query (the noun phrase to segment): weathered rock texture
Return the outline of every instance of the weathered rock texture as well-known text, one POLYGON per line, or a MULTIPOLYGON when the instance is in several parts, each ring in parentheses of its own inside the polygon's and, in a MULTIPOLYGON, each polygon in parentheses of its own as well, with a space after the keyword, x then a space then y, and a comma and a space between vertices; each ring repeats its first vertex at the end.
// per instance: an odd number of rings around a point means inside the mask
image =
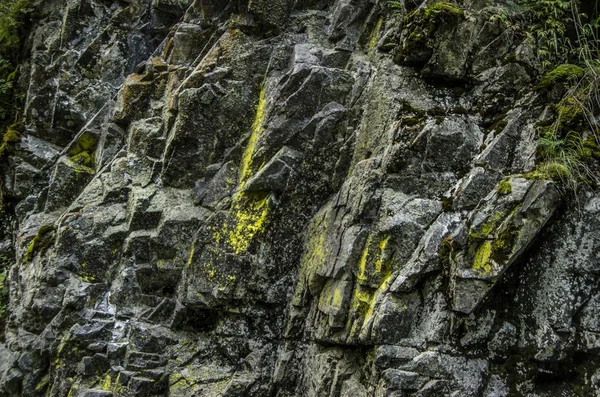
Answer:
POLYGON ((548 100, 531 89, 540 72, 532 43, 508 32, 496 14, 509 5, 514 13, 525 12, 511 3, 465 0, 455 8, 432 6, 433 1, 335 0, 140 0, 117 2, 98 0, 42 0, 28 40, 29 60, 21 69, 21 83, 27 94, 22 141, 12 144, 2 170, 6 211, 0 250, 14 258, 6 271, 9 302, 3 343, 0 347, 0 396, 509 396, 600 396, 600 198, 581 195, 579 208, 568 207, 553 182, 523 177, 536 166, 536 122, 547 116, 548 100))

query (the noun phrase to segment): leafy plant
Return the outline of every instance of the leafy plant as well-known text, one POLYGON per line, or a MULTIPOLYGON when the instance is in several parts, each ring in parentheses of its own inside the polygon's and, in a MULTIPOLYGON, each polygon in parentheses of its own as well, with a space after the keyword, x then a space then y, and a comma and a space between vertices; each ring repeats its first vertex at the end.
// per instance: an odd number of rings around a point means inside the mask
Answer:
POLYGON ((539 22, 531 27, 529 34, 536 39, 538 46, 538 57, 540 58, 543 68, 547 69, 554 65, 562 63, 566 63, 568 54, 571 48, 571 44, 568 38, 567 33, 568 27, 572 25, 573 21, 571 17, 573 4, 572 0, 528 0, 527 2, 532 8, 539 22))
POLYGON ((530 34, 537 40, 540 63, 546 72, 535 88, 538 92, 561 96, 554 106, 553 119, 539 128, 539 149, 541 164, 538 171, 574 192, 582 184, 593 186, 600 186, 600 174, 599 170, 600 152, 599 126, 596 117, 600 111, 600 48, 598 38, 600 23, 600 17, 591 18, 580 12, 580 4, 575 0, 542 0, 534 2, 527 0, 535 12, 538 22, 530 30, 530 34))
MULTIPOLYGON (((599 76, 600 66, 597 61, 590 62, 590 66, 583 68, 583 74, 579 79, 577 74, 563 82, 566 92, 562 98, 554 107, 555 118, 549 126, 541 127, 539 141, 543 164, 543 169, 550 178, 560 181, 564 185, 574 190, 582 183, 595 186, 600 186, 600 175, 598 171, 598 162, 600 158, 599 134, 600 130, 594 115, 600 110, 598 99, 600 92, 600 80, 599 76)), ((548 74, 542 81, 547 80, 552 81, 548 74)))

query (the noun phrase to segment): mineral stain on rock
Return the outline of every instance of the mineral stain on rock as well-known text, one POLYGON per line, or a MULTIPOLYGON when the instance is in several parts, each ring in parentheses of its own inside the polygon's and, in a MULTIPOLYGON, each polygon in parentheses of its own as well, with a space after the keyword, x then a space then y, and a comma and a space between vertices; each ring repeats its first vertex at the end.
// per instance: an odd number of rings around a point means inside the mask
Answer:
POLYGON ((599 12, 587 2, 561 1, 558 9, 546 9, 530 1, 249 0, 138 0, 130 3, 89 0, 37 0, 26 3, 17 70, 10 81, 10 95, 22 95, 5 127, 0 152, 0 396, 280 396, 591 396, 600 394, 600 201, 595 195, 598 179, 598 105, 580 106, 600 85, 589 63, 544 57, 545 20, 572 32, 571 5, 586 14, 580 23, 594 22, 599 12))

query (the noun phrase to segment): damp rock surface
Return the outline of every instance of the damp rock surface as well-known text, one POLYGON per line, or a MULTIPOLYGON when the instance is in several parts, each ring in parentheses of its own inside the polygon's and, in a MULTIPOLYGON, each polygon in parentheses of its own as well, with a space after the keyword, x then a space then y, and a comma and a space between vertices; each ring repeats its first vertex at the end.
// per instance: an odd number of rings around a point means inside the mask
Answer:
POLYGON ((12 203, 10 216, 2 216, 0 251, 6 261, 7 306, 0 348, 0 396, 167 396, 558 396, 600 396, 600 199, 583 191, 573 206, 553 181, 528 177, 536 166, 537 127, 549 100, 533 89, 540 74, 532 43, 520 35, 507 35, 495 12, 528 13, 510 2, 463 1, 450 7, 444 2, 364 0, 142 0, 115 2, 96 0, 45 0, 37 2, 19 82, 25 93, 24 132, 2 164, 3 196, 12 203))

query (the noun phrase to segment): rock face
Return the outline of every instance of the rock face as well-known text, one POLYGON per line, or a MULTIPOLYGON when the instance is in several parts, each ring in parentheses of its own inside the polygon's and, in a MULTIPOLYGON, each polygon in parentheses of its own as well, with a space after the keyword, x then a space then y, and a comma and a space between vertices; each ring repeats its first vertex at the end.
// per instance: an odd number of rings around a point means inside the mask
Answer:
POLYGON ((531 89, 540 72, 531 42, 513 34, 493 15, 515 5, 472 0, 451 7, 447 3, 373 0, 142 0, 115 2, 96 0, 42 0, 29 37, 29 61, 22 66, 20 83, 26 92, 23 139, 10 145, 2 169, 5 202, 0 250, 7 260, 6 285, 9 292, 3 341, 0 347, 0 396, 515 396, 600 396, 600 198, 581 194, 578 208, 568 204, 551 181, 526 179, 535 166, 537 139, 535 126, 550 105, 531 89))

